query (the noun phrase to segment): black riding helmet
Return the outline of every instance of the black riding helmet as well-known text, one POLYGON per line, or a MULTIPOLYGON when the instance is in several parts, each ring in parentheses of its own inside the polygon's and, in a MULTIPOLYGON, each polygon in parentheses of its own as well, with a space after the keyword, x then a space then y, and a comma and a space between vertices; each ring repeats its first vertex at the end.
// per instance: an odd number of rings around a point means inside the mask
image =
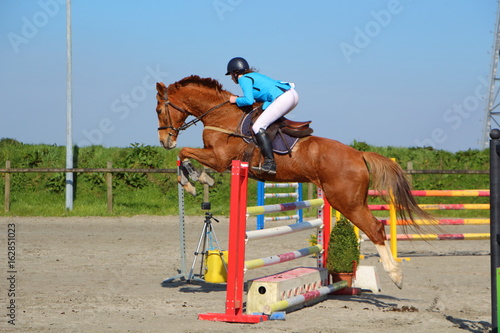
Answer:
POLYGON ((229 75, 234 72, 242 72, 246 70, 250 69, 250 67, 248 63, 244 58, 240 57, 235 57, 228 62, 227 69, 227 73, 224 75, 229 75))

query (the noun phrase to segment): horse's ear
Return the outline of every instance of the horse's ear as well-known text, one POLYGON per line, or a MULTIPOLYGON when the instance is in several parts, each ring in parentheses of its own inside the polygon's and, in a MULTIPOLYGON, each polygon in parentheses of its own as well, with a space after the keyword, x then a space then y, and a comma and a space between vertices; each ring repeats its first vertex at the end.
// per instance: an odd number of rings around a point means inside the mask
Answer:
POLYGON ((163 82, 158 82, 156 83, 156 87, 158 94, 162 97, 166 96, 167 88, 163 82))

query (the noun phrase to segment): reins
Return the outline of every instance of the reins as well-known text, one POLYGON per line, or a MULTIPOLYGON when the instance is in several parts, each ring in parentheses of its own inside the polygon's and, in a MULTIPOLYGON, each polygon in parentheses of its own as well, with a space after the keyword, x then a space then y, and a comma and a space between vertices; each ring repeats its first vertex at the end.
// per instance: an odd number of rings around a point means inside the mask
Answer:
POLYGON ((177 132, 183 131, 193 125, 195 125, 200 121, 207 115, 213 111, 223 106, 229 102, 229 100, 215 106, 211 108, 201 115, 200 116, 196 116, 189 112, 172 103, 166 99, 162 99, 166 102, 164 104, 165 106, 170 125, 158 127, 158 131, 160 130, 171 129, 177 132), (170 105, 175 109, 189 116, 194 116, 194 119, 184 124, 177 128, 174 127, 171 118, 170 113, 168 107, 170 105))

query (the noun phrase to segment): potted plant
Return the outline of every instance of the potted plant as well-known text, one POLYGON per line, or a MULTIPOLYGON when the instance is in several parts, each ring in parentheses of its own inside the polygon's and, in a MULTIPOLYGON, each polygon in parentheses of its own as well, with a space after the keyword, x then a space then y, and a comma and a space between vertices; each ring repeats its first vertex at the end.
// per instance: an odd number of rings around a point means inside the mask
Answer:
POLYGON ((354 230, 354 227, 349 220, 342 216, 336 223, 331 232, 328 249, 327 260, 327 268, 329 273, 332 278, 332 283, 335 282, 345 280, 348 282, 348 287, 352 287, 352 280, 355 276, 356 269, 359 262, 360 255, 359 242, 354 230))

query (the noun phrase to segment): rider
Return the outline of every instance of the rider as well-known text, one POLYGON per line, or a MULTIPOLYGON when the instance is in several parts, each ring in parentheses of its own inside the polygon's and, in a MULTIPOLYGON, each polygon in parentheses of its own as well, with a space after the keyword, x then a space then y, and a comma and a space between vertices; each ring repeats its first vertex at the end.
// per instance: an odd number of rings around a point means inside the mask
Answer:
POLYGON ((276 165, 274 159, 272 144, 266 130, 269 125, 295 108, 298 103, 299 99, 298 95, 294 88, 294 84, 275 80, 257 72, 254 68, 250 68, 249 63, 243 58, 237 57, 230 60, 227 66, 227 71, 226 75, 231 75, 232 80, 241 87, 244 96, 240 97, 236 96, 231 96, 229 101, 240 107, 252 105, 255 101, 260 102, 264 102, 262 106, 263 112, 255 122, 251 128, 255 134, 258 145, 264 158, 264 162, 262 167, 251 167, 255 170, 272 174, 276 174, 276 165))

